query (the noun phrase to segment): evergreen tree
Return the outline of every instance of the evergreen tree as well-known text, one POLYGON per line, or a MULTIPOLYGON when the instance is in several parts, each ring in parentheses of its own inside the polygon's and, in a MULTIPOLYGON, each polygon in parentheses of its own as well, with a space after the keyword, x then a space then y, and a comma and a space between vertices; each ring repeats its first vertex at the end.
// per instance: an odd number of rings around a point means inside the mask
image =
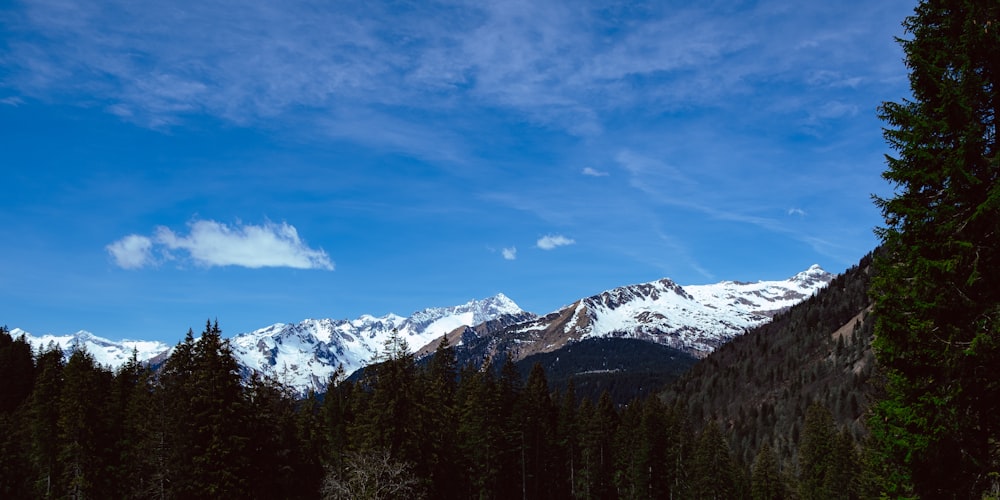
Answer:
POLYGON ((322 459, 323 463, 338 471, 343 465, 343 458, 349 447, 349 431, 354 425, 354 412, 357 401, 355 396, 356 384, 345 380, 343 365, 339 365, 332 375, 328 384, 321 411, 321 418, 324 428, 324 453, 322 459))
POLYGON ((59 445, 58 435, 59 405, 63 382, 63 354, 60 348, 52 343, 38 355, 36 361, 37 378, 30 399, 30 420, 32 449, 30 453, 35 472, 33 485, 37 496, 49 498, 64 494, 60 487, 61 463, 58 459, 59 445))
POLYGON ((193 350, 195 369, 191 382, 190 393, 192 412, 190 419, 194 439, 190 444, 195 452, 193 457, 194 475, 191 479, 194 493, 212 498, 243 496, 248 487, 246 469, 246 453, 247 439, 245 425, 246 411, 238 365, 232 353, 228 340, 223 341, 218 324, 209 322, 193 350))
MULTIPOLYGON (((470 364, 462 369, 456 397, 458 420, 456 433, 458 453, 458 474, 453 474, 453 479, 459 482, 464 498, 496 498, 500 480, 500 468, 499 453, 503 421, 499 414, 496 396, 497 391, 492 369, 487 364, 482 371, 470 364)), ((507 481, 512 482, 508 476, 507 481)))
POLYGON ((429 496, 441 499, 460 497, 452 474, 449 473, 448 465, 456 461, 454 431, 453 426, 456 418, 455 395, 457 384, 456 360, 454 350, 444 335, 439 343, 421 378, 418 402, 419 412, 418 435, 421 442, 419 446, 421 454, 420 462, 415 466, 415 472, 429 482, 429 496))
POLYGON ((752 481, 751 494, 753 500, 779 500, 785 497, 784 487, 781 478, 777 460, 775 455, 769 444, 764 443, 761 447, 754 462, 751 481, 752 481))
POLYGON ((29 496, 31 489, 30 479, 32 475, 30 465, 31 436, 29 432, 29 400, 34 385, 35 369, 31 347, 23 337, 13 340, 5 326, 0 328, 0 498, 23 498, 29 496))
POLYGON ((581 462, 575 491, 580 498, 593 499, 605 499, 614 497, 614 438, 619 429, 620 418, 612 402, 609 391, 603 391, 596 405, 587 398, 582 402, 579 412, 581 462))
POLYGON ((521 449, 527 492, 529 498, 553 498, 555 467, 553 460, 556 415, 549 391, 548 382, 543 367, 536 363, 532 368, 525 387, 521 405, 523 418, 521 430, 522 434, 521 449))
POLYGON ((358 451, 372 453, 386 451, 396 460, 411 464, 418 462, 420 456, 418 427, 419 408, 417 404, 417 397, 419 392, 415 360, 405 339, 395 329, 385 343, 384 350, 376 357, 378 361, 365 368, 362 384, 361 402, 363 406, 359 406, 354 429, 358 451))
POLYGON ((497 498, 511 498, 524 497, 527 490, 527 474, 525 458, 525 436, 523 432, 522 400, 524 396, 525 387, 519 371, 510 357, 506 357, 501 367, 499 377, 495 384, 493 425, 497 425, 498 474, 499 480, 496 491, 497 498))
POLYGON ((108 371, 98 367, 92 355, 82 348, 76 348, 63 369, 64 383, 60 396, 57 425, 59 439, 58 448, 58 459, 61 465, 60 489, 72 498, 98 498, 111 496, 110 469, 113 462, 109 455, 115 443, 111 430, 109 416, 112 374, 108 371))
POLYGON ((883 176, 896 187, 893 197, 875 199, 887 222, 878 232, 886 252, 877 260, 877 274, 872 289, 877 321, 874 345, 878 360, 887 373, 887 396, 869 422, 882 455, 885 493, 892 495, 916 495, 929 498, 973 498, 995 487, 1000 467, 996 438, 1000 433, 1000 377, 994 368, 1000 361, 1000 192, 1000 159, 997 155, 997 123, 1000 99, 996 84, 1000 70, 1000 4, 993 0, 924 0, 903 24, 911 38, 900 41, 906 57, 913 99, 883 104, 879 113, 888 126, 884 135, 898 157, 890 157, 883 176))
POLYGON ((300 498, 307 494, 314 495, 319 483, 307 475, 302 465, 307 458, 302 451, 298 438, 295 402, 290 389, 272 379, 255 372, 248 381, 245 388, 246 400, 245 415, 241 416, 247 423, 246 442, 247 478, 253 482, 249 489, 252 497, 263 499, 276 498, 300 498))
POLYGON ((0 414, 11 413, 23 404, 30 394, 34 383, 35 373, 31 347, 25 339, 23 335, 17 339, 11 337, 6 327, 0 327, 0 414))
POLYGON ((835 432, 832 416, 826 408, 818 404, 813 404, 807 410, 804 429, 799 447, 799 461, 800 465, 799 484, 800 497, 804 499, 814 499, 819 500, 831 498, 834 494, 829 488, 831 482, 829 478, 833 472, 833 462, 835 446, 835 432))
POLYGON ((570 498, 575 498, 575 479, 576 471, 579 466, 579 452, 578 439, 579 429, 577 413, 578 403, 573 378, 568 381, 566 388, 561 397, 558 413, 556 429, 556 441, 560 453, 556 461, 557 467, 557 477, 563 481, 559 488, 559 497, 570 498))
POLYGON ((699 435, 693 451, 691 493, 694 498, 705 499, 725 499, 736 498, 736 481, 734 465, 729 447, 717 423, 713 420, 708 423, 699 435))
POLYGON ((118 403, 122 409, 119 445, 119 468, 117 476, 120 483, 118 490, 122 498, 161 498, 165 497, 164 464, 164 445, 165 431, 162 427, 162 415, 157 406, 157 400, 154 394, 154 376, 150 369, 137 361, 137 355, 134 351, 132 359, 123 366, 116 375, 116 387, 121 395, 118 403))
POLYGON ((228 342, 223 340, 217 323, 207 322, 201 337, 196 342, 190 329, 183 341, 176 346, 162 373, 156 399, 158 418, 157 439, 162 444, 156 452, 160 457, 163 472, 157 490, 167 497, 197 498, 244 497, 248 492, 247 433, 246 408, 238 367, 228 342))

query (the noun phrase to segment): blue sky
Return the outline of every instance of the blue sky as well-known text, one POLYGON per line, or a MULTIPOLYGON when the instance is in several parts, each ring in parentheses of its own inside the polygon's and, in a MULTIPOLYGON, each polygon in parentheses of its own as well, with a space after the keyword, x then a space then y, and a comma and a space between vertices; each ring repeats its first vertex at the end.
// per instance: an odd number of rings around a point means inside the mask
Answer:
POLYGON ((425 307, 453 305, 503 292, 528 310, 541 314, 608 288, 669 277, 682 284, 786 278, 816 262, 833 273, 845 270, 878 243, 871 230, 882 221, 869 196, 890 190, 880 177, 886 152, 876 107, 908 96, 907 73, 895 38, 916 1, 541 2, 147 1, 33 0, 6 2, 0 8, 0 183, 4 194, 0 220, 0 323, 39 334, 88 330, 103 337, 157 339, 172 343, 213 317, 230 336, 278 322, 411 312, 425 307))

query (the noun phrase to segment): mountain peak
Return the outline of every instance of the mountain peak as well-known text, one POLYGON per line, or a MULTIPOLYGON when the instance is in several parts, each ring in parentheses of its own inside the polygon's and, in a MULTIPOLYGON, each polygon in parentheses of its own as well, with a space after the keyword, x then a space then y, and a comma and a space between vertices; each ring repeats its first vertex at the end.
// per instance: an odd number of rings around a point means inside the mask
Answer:
POLYGON ((826 271, 820 266, 817 264, 813 264, 806 270, 798 273, 787 281, 799 283, 804 287, 813 287, 818 284, 824 285, 830 281, 831 281, 834 275, 826 271))

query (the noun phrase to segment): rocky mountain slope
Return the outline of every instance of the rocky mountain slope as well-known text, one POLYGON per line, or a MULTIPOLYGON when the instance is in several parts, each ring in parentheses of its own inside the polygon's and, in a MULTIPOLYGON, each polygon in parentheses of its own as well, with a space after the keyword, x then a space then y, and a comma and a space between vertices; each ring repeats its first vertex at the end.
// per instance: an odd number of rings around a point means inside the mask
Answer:
MULTIPOLYGON (((534 354, 549 353, 584 339, 623 338, 654 342, 700 358, 750 328, 766 323, 773 315, 805 299, 830 282, 833 276, 816 265, 786 280, 749 283, 727 281, 710 285, 681 286, 668 279, 616 288, 577 301, 542 317, 524 311, 504 294, 451 307, 423 309, 407 317, 390 314, 380 317, 365 315, 353 320, 311 319, 289 324, 280 323, 232 337, 231 345, 245 377, 255 372, 271 376, 300 392, 324 390, 331 375, 341 364, 349 374, 372 360, 395 329, 419 356, 432 352, 441 336, 448 335, 450 344, 459 346, 459 362, 474 362, 504 354, 518 361, 534 354)), ((53 342, 68 352, 83 346, 102 364, 116 368, 126 361, 135 349, 139 361, 163 362, 172 347, 161 343, 129 340, 114 342, 83 331, 72 335, 35 337, 15 328, 12 335, 25 334, 36 350, 53 342)))
POLYGON ((767 322, 775 315, 808 298, 828 284, 834 276, 815 265, 785 280, 748 283, 729 281, 708 285, 681 286, 668 279, 616 288, 579 300, 552 313, 485 334, 470 327, 451 333, 448 342, 464 347, 466 359, 506 356, 519 360, 535 354, 556 351, 574 342, 597 338, 630 338, 658 343, 698 357, 704 357, 716 348, 748 330, 767 322))

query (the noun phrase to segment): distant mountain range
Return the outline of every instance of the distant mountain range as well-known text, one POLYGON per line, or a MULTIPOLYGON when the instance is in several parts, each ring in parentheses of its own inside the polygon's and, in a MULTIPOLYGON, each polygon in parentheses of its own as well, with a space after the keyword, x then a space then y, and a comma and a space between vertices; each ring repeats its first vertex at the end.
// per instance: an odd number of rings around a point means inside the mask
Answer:
MULTIPOLYGON (((749 283, 726 281, 714 284, 681 286, 668 279, 617 288, 580 300, 542 317, 523 310, 504 294, 451 307, 428 308, 406 317, 391 314, 380 317, 365 315, 353 320, 311 319, 292 324, 276 324, 232 337, 230 344, 245 376, 253 372, 265 373, 303 393, 309 390, 323 391, 332 373, 342 364, 348 374, 365 365, 381 350, 386 340, 395 329, 420 356, 430 353, 445 334, 462 352, 459 358, 509 356, 518 361, 536 354, 555 352, 569 345, 589 339, 612 338, 637 339, 663 345, 700 358, 748 329, 768 322, 773 315, 809 297, 834 278, 816 265, 786 280, 749 283)), ((127 340, 114 342, 83 331, 64 336, 45 335, 36 337, 15 327, 11 332, 15 337, 23 334, 36 350, 53 343, 68 353, 83 347, 101 364, 115 368, 126 362, 134 350, 140 361, 162 362, 173 348, 160 342, 127 340)))

